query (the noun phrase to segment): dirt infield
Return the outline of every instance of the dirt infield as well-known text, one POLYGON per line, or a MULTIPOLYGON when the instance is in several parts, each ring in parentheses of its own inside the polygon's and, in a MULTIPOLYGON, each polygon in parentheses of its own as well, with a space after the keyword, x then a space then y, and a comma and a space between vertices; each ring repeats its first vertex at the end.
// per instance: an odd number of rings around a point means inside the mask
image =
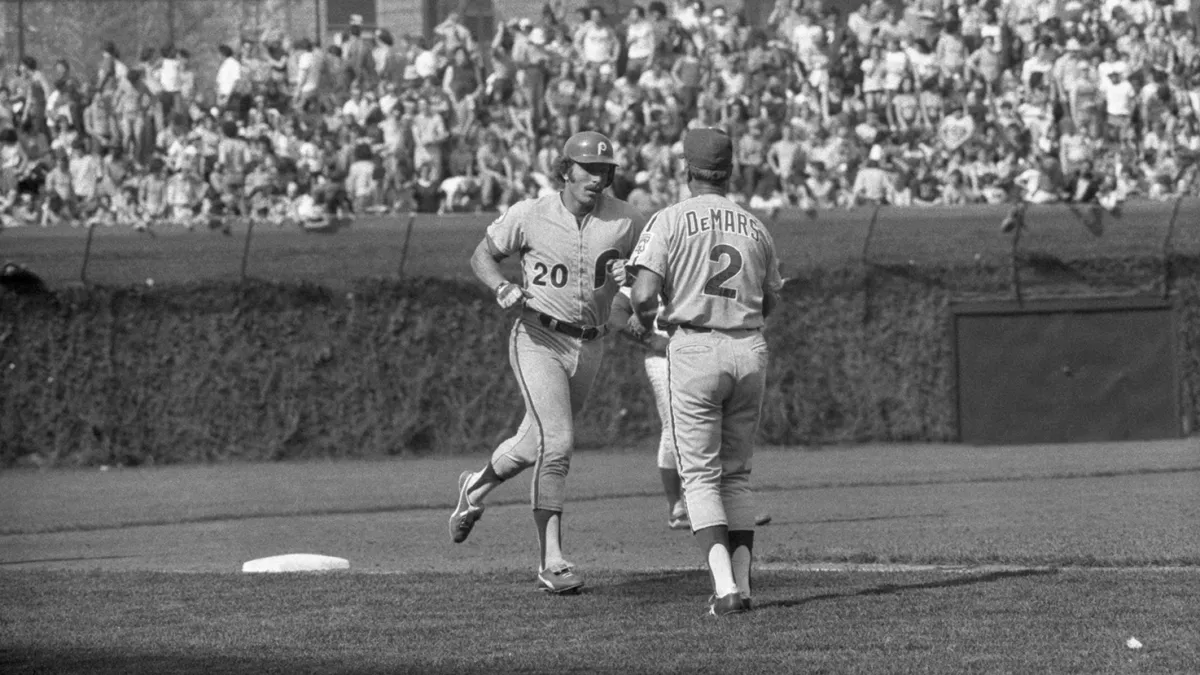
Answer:
MULTIPOLYGON (((1200 516, 1200 438, 1172 442, 999 448, 935 445, 840 448, 808 452, 772 449, 759 452, 754 466, 760 509, 771 513, 774 521, 759 534, 758 556, 764 564, 787 567, 808 563, 870 563, 1140 566, 1200 565, 1200 542, 1193 533, 1200 516)), ((405 461, 234 465, 98 471, 11 471, 0 474, 6 517, 0 537, 0 568, 9 569, 237 571, 246 559, 289 552, 316 552, 348 558, 356 571, 377 572, 520 570, 535 564, 536 541, 528 514, 525 476, 499 489, 473 536, 463 546, 450 543, 446 523, 458 471, 480 463, 483 457, 405 461)), ((581 452, 573 464, 566 544, 571 557, 582 569, 653 570, 694 567, 698 564, 690 535, 668 531, 651 452, 645 448, 626 452, 581 452)))

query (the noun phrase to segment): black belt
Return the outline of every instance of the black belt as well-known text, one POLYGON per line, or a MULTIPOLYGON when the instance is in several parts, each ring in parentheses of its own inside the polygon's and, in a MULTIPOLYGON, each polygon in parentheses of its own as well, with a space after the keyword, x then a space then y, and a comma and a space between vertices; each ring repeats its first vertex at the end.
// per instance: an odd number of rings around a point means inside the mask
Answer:
POLYGON ((686 329, 691 332, 702 333, 712 332, 715 329, 708 327, 698 326, 688 323, 684 323, 680 324, 668 324, 665 329, 669 336, 673 336, 677 330, 681 328, 686 329))
POLYGON ((688 323, 682 323, 680 324, 674 324, 666 325, 664 330, 666 330, 669 336, 673 336, 677 330, 681 328, 694 333, 709 333, 715 331, 755 331, 759 328, 732 329, 718 328, 699 326, 688 323))
POLYGON ((559 320, 549 315, 539 312, 535 312, 539 322, 544 326, 569 337, 586 341, 590 341, 602 336, 605 332, 601 327, 585 327, 559 320))

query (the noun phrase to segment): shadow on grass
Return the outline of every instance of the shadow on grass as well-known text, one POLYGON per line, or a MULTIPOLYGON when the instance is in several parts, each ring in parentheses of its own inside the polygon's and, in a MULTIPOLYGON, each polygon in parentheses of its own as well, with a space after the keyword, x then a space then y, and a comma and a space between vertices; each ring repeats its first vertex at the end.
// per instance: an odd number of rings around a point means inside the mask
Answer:
POLYGON ((630 595, 649 599, 660 597, 669 599, 678 592, 679 584, 694 581, 701 584, 708 584, 708 572, 698 567, 694 570, 622 574, 620 580, 607 581, 601 586, 597 586, 592 592, 606 592, 610 590, 617 595, 630 595))
POLYGON ((874 516, 847 518, 833 518, 814 520, 772 521, 772 525, 780 526, 785 525, 804 525, 844 523, 867 522, 910 519, 917 518, 942 518, 946 517, 946 513, 920 513, 918 514, 911 514, 880 516, 874 516))
POLYGON ((76 562, 94 560, 103 560, 126 559, 134 556, 112 555, 106 556, 89 556, 31 559, 0 561, 0 566, 6 566, 30 564, 36 564, 62 562, 76 562))
POLYGON ((824 594, 808 597, 760 603, 758 609, 777 608, 791 608, 821 601, 858 597, 866 597, 897 594, 902 592, 955 587, 1002 581, 1007 579, 1058 574, 1058 569, 1027 569, 1025 570, 1004 570, 972 575, 963 575, 941 580, 909 584, 883 584, 853 592, 824 594))
POLYGON ((333 659, 320 659, 302 651, 294 655, 260 656, 214 653, 191 653, 150 652, 133 649, 126 651, 72 648, 53 650, 24 647, 0 647, 0 670, 7 674, 29 673, 141 675, 158 675, 208 673, 244 673, 248 675, 319 673, 350 675, 417 673, 431 675, 472 672, 461 665, 436 665, 421 659, 394 659, 384 663, 362 664, 333 659))

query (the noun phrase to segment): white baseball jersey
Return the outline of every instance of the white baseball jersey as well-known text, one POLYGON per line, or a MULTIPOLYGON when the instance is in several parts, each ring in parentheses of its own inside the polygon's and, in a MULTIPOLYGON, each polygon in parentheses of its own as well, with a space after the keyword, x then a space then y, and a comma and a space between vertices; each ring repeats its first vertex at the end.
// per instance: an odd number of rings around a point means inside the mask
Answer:
POLYGON ((561 193, 557 193, 523 201, 514 205, 487 228, 487 235, 497 250, 505 255, 520 255, 524 287, 532 296, 526 303, 527 307, 561 320, 584 326, 602 326, 607 322, 612 300, 619 286, 608 279, 607 270, 610 261, 628 258, 645 225, 645 216, 626 202, 601 194, 595 207, 580 223, 562 202, 561 193))
POLYGON ((702 194, 663 209, 653 217, 640 238, 629 264, 633 267, 643 267, 663 277, 662 292, 665 303, 660 315, 669 323, 728 330, 761 328, 765 322, 762 313, 764 289, 778 292, 783 286, 772 236, 759 220, 724 196, 702 194))

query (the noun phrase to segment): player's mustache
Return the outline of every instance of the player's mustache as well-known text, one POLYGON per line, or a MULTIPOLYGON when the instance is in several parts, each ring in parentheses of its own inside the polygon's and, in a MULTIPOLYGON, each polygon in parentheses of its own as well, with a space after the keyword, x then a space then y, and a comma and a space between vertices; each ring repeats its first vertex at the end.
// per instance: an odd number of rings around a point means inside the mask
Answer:
POLYGON ((580 180, 575 181, 576 185, 580 186, 585 190, 591 192, 600 192, 603 190, 604 182, 602 178, 596 178, 598 179, 582 181, 580 180))

